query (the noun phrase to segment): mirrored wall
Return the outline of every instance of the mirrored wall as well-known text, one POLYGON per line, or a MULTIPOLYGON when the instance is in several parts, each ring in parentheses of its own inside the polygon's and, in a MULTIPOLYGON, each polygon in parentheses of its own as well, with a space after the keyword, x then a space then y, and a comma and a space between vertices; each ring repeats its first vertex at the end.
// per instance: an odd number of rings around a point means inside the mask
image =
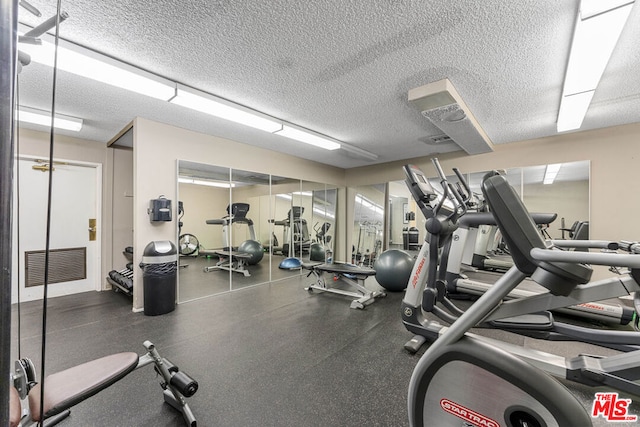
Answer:
POLYGON ((246 288, 288 278, 302 274, 299 264, 333 249, 336 220, 337 189, 324 184, 181 160, 178 163, 178 198, 180 202, 180 212, 176 237, 180 254, 178 294, 179 303, 212 295, 246 288))
MULTIPOLYGON (((572 227, 577 223, 589 222, 589 197, 590 161, 580 161, 553 165, 543 165, 520 168, 512 168, 501 171, 506 175, 509 182, 522 199, 529 211, 541 213, 557 213, 557 219, 544 230, 547 238, 560 239, 573 237, 572 227)), ((424 217, 418 209, 403 181, 389 182, 389 248, 418 250, 425 238, 424 217)), ((482 204, 481 182, 487 171, 466 173, 462 171, 476 200, 482 204)), ((433 187, 439 187, 439 181, 435 177, 432 181, 433 187)), ((454 182, 458 181, 453 173, 449 178, 454 182)))
POLYGON ((354 219, 352 237, 352 263, 358 265, 363 266, 372 267, 376 257, 383 251, 383 245, 385 217, 385 184, 365 186, 356 187, 356 191, 354 209, 354 219))

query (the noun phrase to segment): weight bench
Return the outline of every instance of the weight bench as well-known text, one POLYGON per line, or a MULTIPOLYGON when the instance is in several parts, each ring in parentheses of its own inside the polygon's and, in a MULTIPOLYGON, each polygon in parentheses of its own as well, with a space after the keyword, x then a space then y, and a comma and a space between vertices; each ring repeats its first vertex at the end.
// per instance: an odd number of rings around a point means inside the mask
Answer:
POLYGON ((364 268, 348 264, 340 263, 333 263, 311 262, 309 263, 302 263, 302 268, 310 271, 307 277, 309 277, 312 273, 315 277, 315 283, 304 289, 310 292, 317 291, 334 293, 357 298, 351 302, 350 308, 355 308, 362 309, 366 306, 374 302, 377 297, 385 297, 387 293, 380 291, 373 291, 366 288, 363 284, 367 278, 376 274, 376 270, 369 268, 364 268), (357 291, 350 291, 336 288, 331 285, 328 285, 325 279, 325 273, 330 274, 332 282, 342 281, 357 291))
POLYGON ((219 257, 218 263, 214 266, 205 267, 203 271, 208 272, 216 270, 223 270, 235 272, 243 274, 245 277, 249 277, 250 273, 247 269, 248 262, 252 255, 248 253, 235 251, 228 251, 216 250, 212 252, 219 257))
POLYGON ((35 374, 31 360, 23 359, 16 363, 16 372, 12 376, 13 384, 10 402, 11 414, 11 426, 16 425, 14 414, 21 413, 22 427, 39 425, 52 426, 70 415, 70 408, 112 385, 134 370, 154 363, 154 369, 162 378, 161 384, 165 402, 182 413, 188 426, 193 427, 197 424, 194 416, 184 398, 193 396, 198 388, 198 383, 166 359, 161 357, 151 342, 145 340, 143 344, 149 352, 139 357, 135 352, 125 352, 106 356, 59 372, 46 377, 44 383, 44 396, 42 410, 44 423, 40 423, 41 407, 41 384, 35 384, 35 374), (21 400, 28 399, 29 411, 22 416, 21 400))

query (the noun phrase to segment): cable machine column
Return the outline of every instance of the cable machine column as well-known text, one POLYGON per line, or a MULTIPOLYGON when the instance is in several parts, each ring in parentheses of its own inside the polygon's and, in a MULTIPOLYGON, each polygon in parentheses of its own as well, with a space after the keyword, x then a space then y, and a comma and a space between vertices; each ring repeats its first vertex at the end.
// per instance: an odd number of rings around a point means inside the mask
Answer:
POLYGON ((14 85, 15 79, 16 61, 17 19, 17 0, 0 1, 0 326, 0 397, 0 425, 9 425, 9 399, 5 399, 9 394, 10 381, 7 380, 11 371, 11 309, 12 221, 13 151, 13 131, 14 85))

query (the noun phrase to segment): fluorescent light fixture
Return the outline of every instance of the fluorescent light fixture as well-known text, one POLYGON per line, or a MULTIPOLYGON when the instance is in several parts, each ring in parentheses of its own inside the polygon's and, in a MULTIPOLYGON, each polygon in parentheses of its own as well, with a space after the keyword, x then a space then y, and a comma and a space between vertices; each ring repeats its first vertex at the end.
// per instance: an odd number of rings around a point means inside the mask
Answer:
POLYGON ((201 180, 185 177, 179 177, 178 180, 179 183, 207 186, 222 188, 234 188, 235 184, 227 182, 215 181, 201 180))
POLYGON ((564 96, 561 103, 557 123, 557 132, 563 132, 580 128, 590 104, 595 91, 596 90, 592 90, 576 94, 564 96))
POLYGON ((314 207, 313 210, 313 212, 317 213, 318 215, 323 216, 326 218, 334 219, 335 217, 335 215, 330 212, 328 212, 319 208, 314 207))
POLYGON ((375 212, 382 212, 383 210, 382 206, 379 205, 373 202, 366 198, 359 195, 356 195, 355 199, 355 203, 374 211, 375 212))
POLYGON ((297 191, 299 192, 295 192, 291 193, 294 195, 298 195, 303 196, 312 197, 313 193, 310 191, 297 191))
POLYGON ((292 200, 292 196, 289 194, 284 193, 280 194, 277 194, 276 197, 277 197, 288 200, 292 200))
MULTIPOLYGON (((175 83, 139 69, 64 41, 59 39, 58 56, 58 69, 107 84, 161 100, 168 100, 175 95, 175 83)), ((55 45, 43 38, 41 45, 36 45, 20 43, 19 50, 30 55, 32 61, 48 66, 53 67, 55 45)))
MULTIPOLYGON (((562 106, 565 102, 570 103, 585 102, 587 97, 569 99, 573 96, 587 92, 594 92, 605 69, 634 4, 634 0, 613 0, 609 1, 593 0, 582 0, 575 27, 569 60, 566 73, 558 119, 558 132, 576 129, 582 125, 582 119, 566 119, 563 115, 568 113, 578 115, 578 111, 573 112, 572 105, 562 106)), ((588 103, 586 108, 579 107, 583 112, 583 118, 588 108, 588 103)), ((593 93, 588 98, 590 103, 593 93)))
MULTIPOLYGON (((272 133, 329 150, 335 150, 341 147, 340 142, 319 134, 290 125, 283 125, 282 121, 262 113, 243 106, 182 85, 63 40, 59 40, 57 65, 60 70, 91 79, 127 90, 176 104, 220 118, 272 133)), ((30 56, 30 61, 53 67, 55 47, 50 35, 44 34, 40 45, 25 43, 20 43, 19 49, 30 56)), ((377 155, 354 147, 345 147, 348 151, 373 160, 377 160, 377 155)))
POLYGON ((559 164, 550 164, 546 166, 545 175, 543 180, 543 184, 547 185, 553 183, 561 168, 562 164, 558 163, 559 164))
POLYGON ((282 129, 282 123, 265 115, 225 100, 191 89, 178 85, 176 91, 176 95, 169 102, 179 105, 214 116, 272 133, 282 129))
POLYGON ((604 1, 600 0, 582 0, 580 8, 580 15, 583 20, 600 14, 605 13, 614 9, 631 4, 635 1, 633 0, 608 0, 604 1))
MULTIPOLYGON (((29 123, 49 127, 51 124, 51 116, 50 112, 20 106, 16 114, 16 118, 23 123, 29 123)), ((68 130, 78 132, 81 130, 83 123, 82 119, 64 115, 56 114, 53 123, 54 128, 68 130)))
POLYGON ((341 143, 335 140, 330 139, 330 138, 291 126, 292 125, 283 124, 282 129, 273 133, 277 135, 296 140, 308 144, 328 150, 335 150, 341 148, 341 143))

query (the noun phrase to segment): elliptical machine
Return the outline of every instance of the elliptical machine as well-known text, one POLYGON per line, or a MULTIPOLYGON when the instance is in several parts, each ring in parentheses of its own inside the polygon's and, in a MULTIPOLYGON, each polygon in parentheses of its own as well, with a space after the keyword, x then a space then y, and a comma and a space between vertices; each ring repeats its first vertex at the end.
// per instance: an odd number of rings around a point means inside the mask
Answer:
MULTIPOLYGON (((496 174, 487 178, 483 184, 483 191, 514 258, 515 265, 467 310, 462 312, 446 298, 446 281, 438 275, 438 250, 455 229, 456 221, 464 211, 464 202, 457 192, 447 181, 438 163, 434 160, 445 193, 433 208, 438 196, 419 169, 413 166, 405 166, 407 181, 416 200, 427 217, 428 244, 424 244, 412 273, 402 308, 403 322, 421 340, 435 341, 419 361, 413 373, 409 388, 408 410, 411 425, 460 426, 462 421, 472 425, 542 426, 561 425, 591 425, 590 417, 582 406, 568 390, 544 372, 591 386, 609 386, 634 396, 640 396, 640 350, 604 358, 582 355, 568 359, 468 333, 471 328, 483 324, 493 326, 502 321, 506 324, 521 322, 517 315, 527 314, 527 320, 539 327, 542 323, 554 323, 549 313, 539 311, 640 291, 640 257, 633 255, 566 252, 547 249, 537 229, 517 195, 502 176, 496 174), (503 302, 504 297, 529 275, 549 291, 536 296, 503 302), (632 271, 623 277, 589 283, 592 270, 583 263, 629 267, 632 271), (432 312, 453 325, 446 327, 425 317, 425 312, 432 312)), ((619 332, 605 332, 602 340, 623 340, 619 332)), ((626 249, 636 253, 633 245, 621 245, 621 249, 626 249)), ((636 293, 635 304, 640 308, 640 299, 636 293)), ((594 246, 601 247, 602 242, 593 242, 594 246)))

